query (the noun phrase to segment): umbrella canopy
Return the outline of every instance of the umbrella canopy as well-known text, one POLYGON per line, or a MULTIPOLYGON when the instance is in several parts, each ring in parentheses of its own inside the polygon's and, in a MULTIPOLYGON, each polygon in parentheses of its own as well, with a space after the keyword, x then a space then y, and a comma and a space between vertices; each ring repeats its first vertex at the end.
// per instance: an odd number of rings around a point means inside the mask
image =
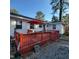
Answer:
POLYGON ((35 24, 44 24, 46 22, 44 21, 35 19, 35 20, 28 21, 28 23, 35 24))

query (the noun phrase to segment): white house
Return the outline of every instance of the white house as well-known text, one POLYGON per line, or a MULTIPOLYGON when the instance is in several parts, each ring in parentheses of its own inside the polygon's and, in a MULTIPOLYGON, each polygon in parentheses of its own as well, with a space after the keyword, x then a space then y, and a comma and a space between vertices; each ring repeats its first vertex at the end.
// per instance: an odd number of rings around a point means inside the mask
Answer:
MULTIPOLYGON (((37 23, 36 24, 37 20, 36 19, 28 17, 22 15, 11 13, 10 16, 10 36, 13 36, 14 38, 14 31, 16 27, 16 33, 17 32, 27 34, 27 30, 29 29, 33 29, 35 32, 42 31, 45 29, 47 31, 54 30, 58 30, 60 33, 61 34, 65 33, 64 32, 64 27, 61 22, 52 23, 50 22, 47 23, 46 21, 44 24, 44 22, 40 25, 42 26, 36 25, 37 23), (31 24, 34 23, 34 28, 32 28, 31 24), (20 26, 16 26, 16 24, 18 25, 20 26), (17 29, 19 27, 21 29, 17 29), (21 28, 21 27, 22 27, 23 28, 21 28)), ((41 22, 38 22, 39 25, 41 22)))

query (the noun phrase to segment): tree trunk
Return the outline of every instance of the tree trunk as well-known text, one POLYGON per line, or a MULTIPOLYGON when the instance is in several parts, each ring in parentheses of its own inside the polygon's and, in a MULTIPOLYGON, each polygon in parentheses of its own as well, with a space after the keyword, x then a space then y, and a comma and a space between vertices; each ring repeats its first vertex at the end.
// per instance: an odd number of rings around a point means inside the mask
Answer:
POLYGON ((59 19, 60 23, 62 19, 62 11, 63 5, 62 0, 60 0, 60 8, 59 19))

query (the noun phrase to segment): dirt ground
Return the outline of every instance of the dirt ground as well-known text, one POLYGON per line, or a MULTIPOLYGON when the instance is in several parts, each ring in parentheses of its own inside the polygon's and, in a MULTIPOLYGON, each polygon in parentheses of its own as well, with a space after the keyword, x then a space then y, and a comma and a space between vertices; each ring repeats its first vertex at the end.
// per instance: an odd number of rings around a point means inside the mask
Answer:
MULTIPOLYGON (((60 37, 60 40, 56 42, 51 42, 47 43, 44 47, 40 47, 39 45, 35 46, 35 51, 37 52, 33 52, 28 56, 26 56, 19 59, 69 59, 69 38, 67 37, 60 37)), ((15 58, 14 57, 14 59, 15 59, 15 58)))
POLYGON ((38 47, 37 52, 33 53, 29 56, 24 59, 69 59, 69 45, 68 41, 59 40, 61 41, 50 43, 48 43, 47 46, 43 47, 38 47))

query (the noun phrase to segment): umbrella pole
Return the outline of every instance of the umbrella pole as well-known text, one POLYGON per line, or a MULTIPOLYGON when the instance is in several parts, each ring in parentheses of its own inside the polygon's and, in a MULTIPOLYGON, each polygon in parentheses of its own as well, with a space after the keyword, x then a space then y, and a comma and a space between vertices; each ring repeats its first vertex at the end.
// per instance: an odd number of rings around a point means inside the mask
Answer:
POLYGON ((45 24, 43 24, 43 31, 45 32, 46 31, 45 28, 45 24))

